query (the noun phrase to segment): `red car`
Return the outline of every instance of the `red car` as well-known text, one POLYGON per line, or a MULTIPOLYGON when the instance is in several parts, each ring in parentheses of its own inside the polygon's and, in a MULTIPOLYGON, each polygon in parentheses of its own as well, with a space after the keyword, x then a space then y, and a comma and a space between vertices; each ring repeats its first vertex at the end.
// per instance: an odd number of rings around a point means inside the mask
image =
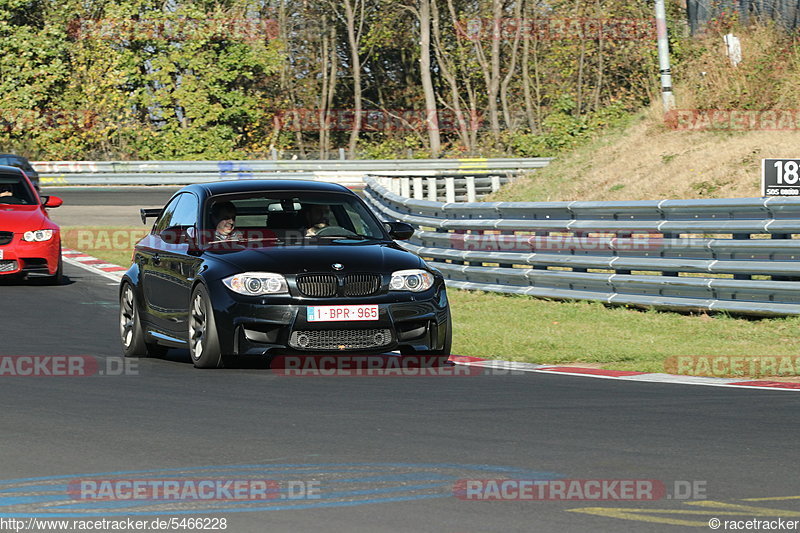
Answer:
POLYGON ((8 166, 0 166, 0 278, 7 276, 25 276, 31 273, 47 275, 49 284, 60 284, 62 280, 62 266, 60 228, 49 217, 45 208, 53 208, 61 205, 63 200, 54 196, 39 196, 34 187, 23 171, 17 168, 8 166))

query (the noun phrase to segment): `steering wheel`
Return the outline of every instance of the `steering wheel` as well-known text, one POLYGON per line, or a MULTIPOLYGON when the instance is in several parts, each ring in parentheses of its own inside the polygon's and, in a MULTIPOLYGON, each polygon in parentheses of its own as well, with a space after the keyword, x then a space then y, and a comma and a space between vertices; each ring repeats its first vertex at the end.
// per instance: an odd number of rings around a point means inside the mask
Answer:
POLYGON ((315 236, 329 236, 352 237, 357 237, 357 234, 347 229, 340 226, 327 226, 316 231, 315 236))

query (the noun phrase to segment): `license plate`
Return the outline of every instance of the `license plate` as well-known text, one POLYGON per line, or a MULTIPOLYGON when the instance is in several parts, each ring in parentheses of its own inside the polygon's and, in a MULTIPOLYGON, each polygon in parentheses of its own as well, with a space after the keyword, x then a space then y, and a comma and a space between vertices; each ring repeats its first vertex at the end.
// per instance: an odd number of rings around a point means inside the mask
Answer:
POLYGON ((379 319, 379 305, 341 305, 339 306, 311 306, 307 307, 307 321, 312 322, 354 321, 370 321, 379 319))

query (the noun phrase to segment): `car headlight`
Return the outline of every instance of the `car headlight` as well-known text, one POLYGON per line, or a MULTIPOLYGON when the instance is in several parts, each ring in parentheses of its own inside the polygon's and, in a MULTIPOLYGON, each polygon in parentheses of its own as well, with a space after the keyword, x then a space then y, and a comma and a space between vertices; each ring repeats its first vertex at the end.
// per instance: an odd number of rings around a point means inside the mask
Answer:
POLYGON ((262 272, 248 272, 231 276, 222 280, 225 285, 234 292, 244 295, 253 296, 272 294, 288 293, 288 288, 286 280, 282 275, 274 273, 262 272))
POLYGON ((53 230, 40 230, 36 231, 28 231, 23 234, 23 240, 29 242, 42 242, 50 240, 53 236, 54 232, 53 230))
POLYGON ((390 283, 390 290, 420 292, 428 289, 433 285, 434 277, 430 272, 419 269, 413 269, 409 270, 404 270, 393 272, 390 283))

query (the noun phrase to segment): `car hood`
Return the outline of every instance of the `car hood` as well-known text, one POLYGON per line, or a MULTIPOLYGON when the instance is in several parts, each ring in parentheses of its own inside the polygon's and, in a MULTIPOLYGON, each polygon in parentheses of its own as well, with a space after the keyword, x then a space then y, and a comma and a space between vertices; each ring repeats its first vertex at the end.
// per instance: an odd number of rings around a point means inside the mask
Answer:
POLYGON ((417 256, 389 243, 370 243, 368 244, 333 244, 306 246, 280 246, 232 251, 208 251, 209 256, 224 262, 237 271, 263 271, 287 274, 310 272, 334 272, 333 263, 343 264, 342 272, 390 272, 403 269, 420 268, 424 264, 417 256))
POLYGON ((43 213, 39 206, 31 205, 12 205, 0 204, 0 230, 17 232, 21 232, 55 227, 43 213))

